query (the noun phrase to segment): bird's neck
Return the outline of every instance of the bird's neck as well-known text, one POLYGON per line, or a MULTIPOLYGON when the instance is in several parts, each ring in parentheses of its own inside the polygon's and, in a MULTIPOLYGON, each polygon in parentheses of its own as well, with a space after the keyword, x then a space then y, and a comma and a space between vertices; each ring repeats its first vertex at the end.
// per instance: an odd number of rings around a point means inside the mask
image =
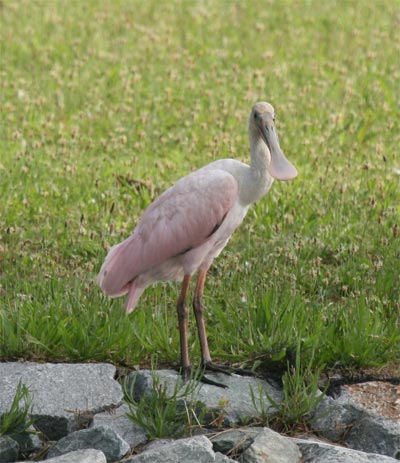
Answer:
POLYGON ((244 184, 244 198, 248 205, 259 200, 267 193, 273 183, 273 179, 270 175, 268 171, 270 160, 270 153, 266 145, 260 137, 258 133, 250 133, 251 163, 244 184))

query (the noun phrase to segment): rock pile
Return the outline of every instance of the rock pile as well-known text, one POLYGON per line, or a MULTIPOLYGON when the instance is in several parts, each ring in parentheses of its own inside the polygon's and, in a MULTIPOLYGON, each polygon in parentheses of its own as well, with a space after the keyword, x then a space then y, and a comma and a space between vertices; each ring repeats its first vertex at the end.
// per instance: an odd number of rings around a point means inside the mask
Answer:
MULTIPOLYGON (((0 463, 12 463, 34 455, 46 455, 46 461, 53 463, 101 463, 110 462, 137 463, 179 462, 186 463, 224 463, 238 461, 244 463, 301 463, 375 463, 400 461, 400 417, 395 412, 382 414, 347 391, 336 399, 324 397, 312 421, 313 437, 292 438, 283 436, 265 427, 237 427, 259 413, 252 401, 250 390, 264 392, 278 404, 282 399, 282 392, 278 386, 256 378, 235 376, 210 375, 214 380, 228 385, 226 389, 204 384, 196 388, 196 399, 221 417, 218 430, 200 430, 201 434, 182 439, 160 439, 149 442, 145 430, 131 421, 126 415, 128 408, 123 402, 123 393, 120 383, 114 379, 116 370, 114 366, 106 364, 45 364, 9 362, 0 364, 0 415, 9 409, 19 381, 28 387, 33 400, 32 414, 37 434, 0 436, 0 463)), ((136 401, 151 392, 153 377, 149 370, 128 374, 127 382, 132 381, 132 390, 136 401)), ((161 370, 157 372, 160 383, 172 391, 179 377, 175 371, 161 370)), ((271 404, 266 404, 266 409, 272 411, 271 404)))

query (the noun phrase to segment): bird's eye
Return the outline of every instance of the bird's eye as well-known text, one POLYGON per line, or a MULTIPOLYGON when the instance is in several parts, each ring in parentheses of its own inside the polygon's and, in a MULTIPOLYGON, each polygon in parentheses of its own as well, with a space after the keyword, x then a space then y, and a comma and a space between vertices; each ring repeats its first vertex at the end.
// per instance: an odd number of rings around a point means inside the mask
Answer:
POLYGON ((254 119, 257 119, 258 115, 257 117, 257 113, 254 113, 254 119))

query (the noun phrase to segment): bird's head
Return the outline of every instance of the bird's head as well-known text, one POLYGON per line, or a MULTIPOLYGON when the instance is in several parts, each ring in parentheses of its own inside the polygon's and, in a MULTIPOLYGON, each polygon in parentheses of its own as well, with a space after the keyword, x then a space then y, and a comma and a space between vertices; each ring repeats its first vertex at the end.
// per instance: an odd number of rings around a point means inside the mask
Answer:
POLYGON ((270 154, 270 160, 268 170, 270 175, 276 179, 281 180, 290 180, 296 177, 298 173, 296 168, 287 160, 280 147, 277 132, 275 126, 275 118, 274 109, 272 105, 266 102, 258 102, 253 106, 249 120, 250 135, 258 139, 260 138, 265 144, 270 154))

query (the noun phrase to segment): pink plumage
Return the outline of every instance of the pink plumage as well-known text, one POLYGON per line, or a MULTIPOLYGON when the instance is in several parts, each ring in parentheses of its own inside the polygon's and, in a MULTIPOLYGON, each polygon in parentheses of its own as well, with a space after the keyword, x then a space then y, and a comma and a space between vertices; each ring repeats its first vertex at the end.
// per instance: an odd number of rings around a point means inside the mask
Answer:
MULTIPOLYGON (((231 174, 219 169, 213 170, 204 168, 181 179, 173 186, 167 190, 147 208, 132 235, 121 243, 111 248, 99 273, 99 282, 105 293, 111 296, 119 296, 128 292, 130 286, 138 276, 142 276, 141 283, 146 286, 153 282, 153 277, 157 272, 160 265, 164 266, 170 260, 170 266, 174 267, 178 259, 181 263, 182 269, 185 270, 184 255, 211 239, 212 235, 220 225, 236 199, 238 188, 237 182, 231 174), (216 202, 214 197, 221 197, 220 201, 216 202)), ((132 307, 126 309, 131 311, 132 307)))
POLYGON ((181 361, 184 375, 188 376, 190 368, 187 344, 187 311, 186 302, 191 276, 198 271, 198 278, 193 305, 195 312, 202 353, 202 362, 207 368, 221 370, 211 362, 204 325, 202 296, 207 270, 228 242, 232 234, 245 217, 250 204, 260 199, 268 192, 274 179, 289 180, 297 175, 296 169, 286 158, 280 148, 274 122, 274 108, 268 103, 257 103, 252 109, 249 120, 249 132, 251 155, 251 165, 231 159, 225 159, 214 162, 184 177, 167 190, 146 209, 131 236, 121 243, 111 248, 101 268, 98 278, 99 283, 104 292, 113 297, 127 294, 126 309, 129 313, 135 308, 143 291, 150 285, 158 281, 167 280, 183 281, 181 294, 178 301, 178 316, 181 339, 181 361))

